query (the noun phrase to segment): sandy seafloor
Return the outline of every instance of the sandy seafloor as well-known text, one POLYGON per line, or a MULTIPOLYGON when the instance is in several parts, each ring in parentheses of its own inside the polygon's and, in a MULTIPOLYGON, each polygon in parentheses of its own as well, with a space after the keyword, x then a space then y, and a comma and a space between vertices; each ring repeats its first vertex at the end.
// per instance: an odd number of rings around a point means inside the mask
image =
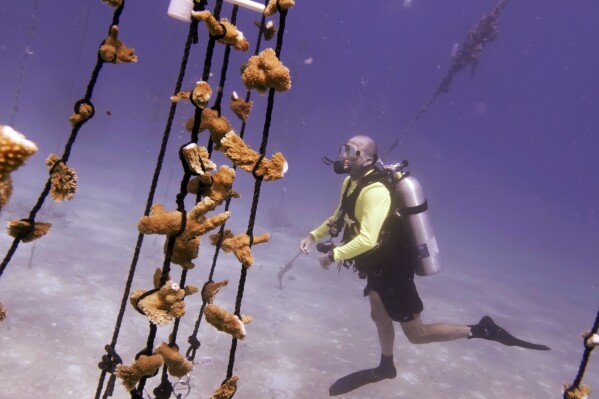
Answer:
MULTIPOLYGON (((4 275, 2 301, 8 309, 8 318, 2 324, 0 360, 0 398, 88 398, 94 395, 100 373, 97 364, 111 338, 136 237, 136 214, 126 205, 131 195, 90 187, 69 207, 48 206, 41 216, 55 222, 52 233, 37 242, 32 255, 32 244, 22 244, 4 275)), ((352 398, 561 398, 561 386, 574 378, 582 353, 580 333, 592 326, 594 299, 578 293, 570 281, 524 281, 473 263, 473 259, 452 250, 440 275, 416 279, 425 305, 423 320, 474 323, 484 314, 491 314, 499 324, 521 338, 549 345, 553 351, 537 352, 479 340, 465 340, 416 346, 409 343, 397 326, 395 359, 398 378, 371 385, 341 397, 352 398)), ((272 242, 254 247, 256 263, 249 271, 241 313, 253 315, 246 340, 239 342, 234 372, 241 377, 236 398, 326 398, 330 384, 343 375, 378 364, 380 353, 374 325, 370 320, 368 302, 361 294, 364 283, 349 271, 324 271, 318 265, 315 253, 298 258, 285 278, 283 290, 278 289, 277 272, 296 252, 299 236, 262 225, 259 219, 254 232, 273 231, 272 242)), ((207 398, 225 377, 231 339, 202 321, 199 337, 202 345, 196 357, 197 364, 191 374, 191 398, 207 398)), ((128 305, 116 350, 127 364, 145 345, 149 323, 128 305)), ((147 288, 152 271, 162 263, 162 239, 146 235, 133 288, 147 288)), ((239 276, 239 264, 231 255, 221 254, 214 280, 229 279, 230 283, 217 297, 215 303, 232 310, 239 276)), ((186 300, 188 312, 182 320, 177 341, 185 351, 201 301, 198 294, 186 300)), ((213 250, 203 241, 196 268, 190 271, 188 282, 202 287, 213 250)), ((592 358, 584 382, 598 387, 597 359, 592 358)), ((12 205, 3 213, 2 220, 17 216, 20 207, 12 205)), ((159 327, 156 345, 168 337, 170 327, 159 327)), ((119 383, 114 398, 130 397, 119 383)), ((231 223, 234 228, 243 230, 245 217, 231 223)), ((3 252, 10 242, 3 236, 0 241, 3 252)), ((158 377, 149 380, 148 387, 156 385, 158 377)))

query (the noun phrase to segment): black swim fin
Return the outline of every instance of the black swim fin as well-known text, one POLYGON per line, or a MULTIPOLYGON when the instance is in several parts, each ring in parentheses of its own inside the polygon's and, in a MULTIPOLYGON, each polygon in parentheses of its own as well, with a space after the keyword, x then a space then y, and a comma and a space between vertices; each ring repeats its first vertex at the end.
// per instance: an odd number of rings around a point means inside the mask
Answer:
POLYGON ((492 318, 488 316, 484 316, 477 325, 470 326, 471 330, 472 336, 468 337, 469 339, 474 338, 480 338, 498 342, 508 346, 516 346, 536 350, 550 350, 550 348, 544 345, 531 343, 520 339, 513 336, 494 322, 492 318))
POLYGON ((396 377, 397 372, 393 363, 393 356, 387 357, 381 356, 381 363, 377 368, 361 370, 345 376, 337 380, 329 389, 329 396, 336 396, 344 394, 368 384, 378 382, 385 379, 391 379, 396 377))

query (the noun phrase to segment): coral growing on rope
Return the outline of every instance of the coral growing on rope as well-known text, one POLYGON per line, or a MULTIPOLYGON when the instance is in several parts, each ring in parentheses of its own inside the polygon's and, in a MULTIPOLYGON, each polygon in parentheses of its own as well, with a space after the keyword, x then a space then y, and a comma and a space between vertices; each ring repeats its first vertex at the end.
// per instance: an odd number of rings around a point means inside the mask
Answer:
POLYGON ((31 242, 47 234, 52 226, 52 223, 35 222, 32 227, 30 221, 24 220, 11 220, 7 222, 8 230, 9 235, 15 238, 20 238, 23 243, 31 242))
POLYGON ((126 390, 129 391, 133 390, 138 382, 143 378, 153 376, 164 363, 163 357, 159 355, 150 355, 152 356, 141 355, 133 364, 129 366, 121 364, 117 365, 116 368, 115 373, 117 377, 121 378, 123 384, 126 390))
POLYGON ((11 126, 0 125, 0 180, 4 180, 8 175, 22 166, 27 159, 38 151, 37 146, 33 142, 26 139, 24 135, 16 131, 11 126))
POLYGON ((129 48, 118 38, 119 30, 118 26, 113 25, 110 30, 109 36, 104 41, 99 50, 100 57, 104 62, 117 64, 125 62, 126 63, 133 63, 137 62, 137 57, 134 53, 134 48, 129 48))
POLYGON ((55 202, 70 201, 74 196, 77 189, 77 175, 73 168, 68 167, 56 154, 50 154, 45 162, 47 167, 51 170, 51 175, 50 179, 51 185, 51 189, 50 193, 55 202))
POLYGON ((295 5, 295 0, 269 0, 269 3, 267 4, 263 13, 266 16, 270 16, 275 14, 279 10, 287 10, 291 8, 295 5))
POLYGON ((232 92, 230 103, 230 108, 233 112, 242 122, 246 122, 249 116, 253 103, 252 101, 244 101, 240 99, 236 92, 232 92))
POLYGON ((289 69, 278 59, 274 50, 269 47, 257 55, 251 57, 245 65, 241 69, 242 73, 241 77, 244 84, 248 90, 256 89, 260 93, 266 93, 271 87, 278 92, 283 92, 291 89, 291 81, 289 69))
POLYGON ((181 318, 185 313, 185 309, 184 298, 195 293, 199 290, 191 285, 181 288, 174 281, 169 281, 157 291, 152 292, 146 296, 146 290, 140 289, 134 291, 130 296, 130 300, 135 309, 146 315, 151 323, 162 326, 166 325, 174 318, 181 318))
POLYGON ((221 18, 220 21, 213 17, 210 11, 205 10, 203 11, 194 11, 191 13, 192 17, 205 23, 211 36, 215 37, 217 41, 224 44, 233 46, 234 49, 242 51, 248 50, 249 44, 241 31, 234 25, 225 18, 221 18))

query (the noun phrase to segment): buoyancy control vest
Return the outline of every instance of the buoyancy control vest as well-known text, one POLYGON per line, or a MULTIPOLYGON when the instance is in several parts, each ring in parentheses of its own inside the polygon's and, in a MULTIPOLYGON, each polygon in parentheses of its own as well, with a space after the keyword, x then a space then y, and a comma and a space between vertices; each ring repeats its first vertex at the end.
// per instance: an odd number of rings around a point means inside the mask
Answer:
POLYGON ((349 264, 354 266, 358 271, 365 273, 380 273, 385 267, 393 267, 398 268, 397 273, 410 277, 415 273, 421 276, 426 276, 438 272, 441 268, 438 248, 428 213, 428 204, 423 195, 422 189, 418 181, 408 172, 403 170, 408 163, 405 161, 400 164, 379 168, 359 179, 351 195, 347 191, 343 195, 339 213, 343 218, 348 217, 353 223, 345 226, 341 242, 346 243, 353 239, 360 227, 355 215, 355 207, 357 199, 362 189, 377 182, 383 184, 389 191, 391 198, 391 207, 382 227, 375 247, 349 260, 349 264))

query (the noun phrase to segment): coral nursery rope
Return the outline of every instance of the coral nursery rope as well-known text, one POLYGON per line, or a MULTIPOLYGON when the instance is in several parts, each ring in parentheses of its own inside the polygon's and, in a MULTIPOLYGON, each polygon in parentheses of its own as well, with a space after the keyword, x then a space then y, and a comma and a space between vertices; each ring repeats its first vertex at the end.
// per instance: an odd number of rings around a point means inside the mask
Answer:
POLYGON ((572 385, 565 390, 563 397, 565 399, 570 399, 569 393, 579 388, 583 377, 592 351, 594 347, 586 344, 586 339, 594 334, 597 334, 599 329, 599 309, 598 311, 592 329, 588 335, 586 333, 583 341, 585 344, 585 348, 578 372, 572 385))
MULTIPOLYGON (((145 207, 144 215, 149 215, 152 204, 154 200, 159 178, 162 168, 168 142, 172 128, 177 106, 177 103, 172 103, 170 109, 160 148, 145 207)), ((137 265, 143 241, 144 235, 140 233, 138 236, 123 295, 113 334, 112 340, 109 346, 114 351, 117 343, 120 330, 137 265)), ((197 43, 197 31, 198 21, 194 19, 191 22, 183 53, 178 76, 174 91, 175 94, 181 90, 189 58, 190 51, 192 43, 197 43)), ((106 370, 103 369, 100 376, 95 398, 99 399, 102 392, 104 380, 106 375, 106 370)), ((112 396, 112 391, 116 377, 111 375, 104 397, 112 396)), ((201 12, 204 8, 204 2, 195 3, 194 9, 201 12)))
MULTIPOLYGON (((91 105, 91 100, 94 88, 98 80, 99 74, 104 62, 98 54, 98 58, 87 87, 86 93, 83 99, 78 101, 78 103, 85 103, 91 105)), ((34 206, 31 210, 27 219, 33 229, 35 218, 45 201, 51 189, 51 171, 50 176, 47 180, 45 185, 34 206)), ((88 120, 93 116, 76 124, 73 128, 64 149, 63 154, 60 158, 65 164, 68 160, 72 149, 80 129, 88 120)), ((15 237, 0 266, 0 278, 9 263, 17 249, 23 237, 15 237)), ((118 25, 120 17, 125 5, 125 0, 122 3, 114 12, 112 22, 110 26, 118 25)))
MULTIPOLYGON (((259 153, 263 156, 267 147, 272 114, 274 103, 275 89, 271 88, 269 92, 261 145, 259 153)), ((247 233, 250 238, 250 248, 253 243, 253 231, 260 193, 262 178, 255 178, 255 183, 254 192, 247 233)), ((241 314, 241 306, 247 275, 247 268, 242 266, 236 299, 235 313, 239 318, 241 314)), ((280 16, 279 27, 275 52, 279 60, 283 42, 283 38, 285 30, 285 25, 287 10, 278 10, 280 16)), ((232 378, 235 361, 237 342, 237 338, 233 338, 231 345, 226 377, 227 379, 232 378)))
MULTIPOLYGON (((201 343, 197 338, 205 308, 208 303, 203 299, 192 334, 188 338, 189 347, 186 353, 186 357, 193 362, 201 343)), ((228 66, 228 62, 230 51, 230 45, 226 45, 224 60, 221 70, 221 76, 214 107, 220 113, 220 104, 222 99, 228 66)), ((213 282, 213 278, 218 258, 224 237, 224 231, 227 223, 224 223, 219 230, 218 236, 219 238, 216 244, 209 275, 206 284, 213 282)), ((255 55, 259 54, 263 33, 262 28, 258 34, 254 54, 255 55)), ((231 22, 235 25, 238 7, 234 5, 231 17, 231 22)), ((243 138, 246 122, 244 121, 241 126, 240 133, 240 137, 243 138)), ((229 210, 231 198, 225 200, 225 211, 229 210)), ((251 90, 247 90, 245 102, 249 102, 251 95, 251 90)), ((264 25, 266 16, 262 15, 261 24, 264 25)), ((233 170, 237 169, 236 165, 233 165, 233 170)), ((213 143, 210 139, 210 145, 213 143)), ((211 154, 211 149, 208 150, 211 154)))

